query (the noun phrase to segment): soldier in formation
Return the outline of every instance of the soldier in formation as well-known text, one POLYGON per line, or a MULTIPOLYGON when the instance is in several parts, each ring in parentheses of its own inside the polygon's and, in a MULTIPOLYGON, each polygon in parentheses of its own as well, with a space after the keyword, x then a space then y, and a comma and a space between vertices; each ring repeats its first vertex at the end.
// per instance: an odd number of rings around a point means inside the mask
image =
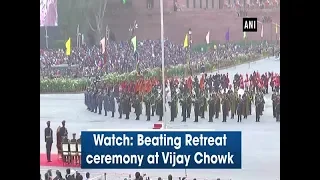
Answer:
POLYGON ((162 122, 165 111, 170 111, 170 121, 174 121, 181 112, 182 122, 186 122, 190 118, 193 110, 194 122, 199 122, 199 118, 204 119, 208 118, 208 122, 214 122, 214 119, 222 118, 222 122, 226 122, 230 119, 233 120, 237 116, 237 123, 247 119, 255 110, 256 122, 260 122, 263 115, 266 97, 272 99, 273 117, 280 122, 280 75, 275 73, 269 72, 260 75, 258 71, 251 74, 235 74, 232 81, 229 80, 229 74, 202 75, 200 79, 196 76, 183 80, 168 80, 166 84, 166 91, 165 93, 167 108, 164 109, 163 104, 162 89, 160 83, 154 84, 146 90, 133 90, 134 86, 128 86, 128 88, 119 92, 119 97, 114 97, 113 91, 103 90, 96 87, 88 88, 85 94, 85 104, 88 110, 100 114, 103 107, 106 117, 109 110, 114 118, 116 107, 116 102, 120 120, 124 114, 126 119, 130 119, 131 108, 134 108, 135 119, 140 121, 142 112, 147 116, 145 120, 150 121, 152 116, 158 116, 158 120, 162 122), (271 98, 269 94, 269 88, 273 91, 271 98), (206 117, 207 113, 208 110, 208 117, 206 117))

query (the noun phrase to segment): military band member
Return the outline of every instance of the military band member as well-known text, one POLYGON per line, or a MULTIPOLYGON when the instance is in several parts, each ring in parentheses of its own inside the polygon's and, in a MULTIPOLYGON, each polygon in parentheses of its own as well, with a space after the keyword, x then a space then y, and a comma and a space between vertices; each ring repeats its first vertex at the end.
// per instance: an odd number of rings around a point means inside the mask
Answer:
POLYGON ((92 100, 93 110, 94 113, 97 113, 98 103, 97 101, 98 91, 96 90, 95 89, 92 100))
POLYGON ((198 122, 199 114, 200 106, 200 102, 199 98, 198 98, 194 96, 194 100, 192 101, 194 106, 194 114, 195 118, 194 122, 198 122))
POLYGON ((244 109, 243 110, 244 103, 243 98, 242 100, 241 95, 239 95, 238 100, 237 109, 237 113, 238 119, 237 117, 237 122, 241 122, 242 121, 242 117, 244 109))
POLYGON ((120 95, 121 96, 117 98, 118 108, 119 117, 117 118, 121 119, 122 118, 123 108, 123 95, 124 94, 120 95))
POLYGON ((213 119, 215 107, 215 101, 214 96, 212 93, 208 102, 209 106, 209 122, 213 122, 213 119))
POLYGON ((142 113, 142 107, 141 100, 139 96, 140 95, 136 95, 135 99, 133 101, 132 105, 135 110, 136 118, 136 120, 140 120, 140 116, 142 113))
POLYGON ((199 100, 200 100, 200 105, 199 112, 202 119, 206 118, 205 117, 205 112, 207 109, 207 102, 206 97, 204 92, 202 92, 201 96, 199 100))
POLYGON ((97 102, 98 110, 98 114, 101 114, 102 110, 104 96, 101 90, 99 93, 98 91, 97 98, 97 102))
POLYGON ((111 94, 108 100, 109 100, 109 104, 108 102, 109 108, 109 112, 110 110, 112 114, 111 117, 114 117, 115 109, 115 101, 114 92, 111 92, 111 94))
POLYGON ((218 119, 219 117, 220 110, 221 106, 219 94, 217 94, 215 100, 216 100, 215 103, 215 119, 218 119))
POLYGON ((145 106, 146 110, 145 108, 146 111, 147 121, 150 121, 150 117, 151 111, 150 113, 151 109, 151 95, 152 97, 151 93, 148 93, 143 100, 144 100, 145 106))
POLYGON ((162 120, 164 113, 163 104, 162 93, 156 100, 156 113, 159 117, 159 121, 163 121, 162 120))
POLYGON ((191 111, 192 105, 192 98, 190 94, 188 94, 187 97, 186 101, 187 105, 187 110, 186 108, 187 112, 187 118, 190 118, 191 111))
POLYGON ((276 121, 279 122, 280 122, 280 97, 278 97, 277 103, 275 108, 276 114, 276 121))
POLYGON ((51 162, 51 151, 53 140, 53 132, 51 128, 50 127, 50 121, 48 121, 47 124, 47 128, 45 128, 45 134, 44 132, 45 136, 46 148, 47 161, 50 162, 51 162))
POLYGON ((187 114, 187 109, 188 107, 186 94, 183 94, 180 100, 180 103, 182 111, 182 115, 183 119, 182 122, 186 122, 187 114))
POLYGON ((172 91, 171 96, 171 102, 169 102, 170 108, 171 118, 170 122, 171 120, 173 123, 175 116, 176 118, 177 111, 176 113, 177 109, 177 106, 176 108, 177 104, 177 98, 175 94, 175 91, 172 91))
POLYGON ((107 116, 107 114, 109 106, 109 96, 106 90, 104 93, 103 100, 103 104, 104 108, 105 116, 107 116))
POLYGON ((273 93, 271 97, 272 101, 273 113, 273 117, 276 118, 276 108, 277 102, 276 104, 277 96, 275 92, 274 90, 273 93))
POLYGON ((229 94, 229 99, 230 105, 231 117, 229 118, 234 119, 234 116, 236 112, 236 94, 231 91, 229 94))
POLYGON ((130 106, 131 101, 129 96, 127 95, 126 94, 123 100, 123 112, 126 116, 125 119, 129 119, 129 115, 131 111, 131 104, 130 106))
POLYGON ((228 100, 226 96, 227 95, 224 95, 222 101, 222 109, 223 121, 221 122, 228 122, 226 121, 227 119, 227 118, 229 110, 229 105, 228 100))
POLYGON ((255 104, 256 110, 255 108, 256 112, 256 122, 260 122, 260 118, 262 111, 261 113, 262 109, 262 103, 261 96, 257 95, 255 99, 255 104))

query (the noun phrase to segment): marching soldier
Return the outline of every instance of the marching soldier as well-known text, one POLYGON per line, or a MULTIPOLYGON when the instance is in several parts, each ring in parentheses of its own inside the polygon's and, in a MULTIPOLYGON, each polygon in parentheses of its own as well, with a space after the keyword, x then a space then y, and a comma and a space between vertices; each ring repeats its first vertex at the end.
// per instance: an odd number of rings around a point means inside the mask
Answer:
POLYGON ((228 101, 226 95, 225 95, 222 100, 222 109, 223 121, 221 122, 226 122, 229 110, 229 106, 228 101))
POLYGON ((103 103, 104 107, 105 116, 107 116, 107 114, 109 107, 109 96, 107 92, 108 91, 105 91, 103 99, 103 103))
POLYGON ((256 95, 255 101, 256 113, 256 122, 260 122, 260 118, 262 111, 262 102, 261 97, 260 95, 256 95))
POLYGON ((234 116, 236 112, 236 97, 235 93, 232 92, 232 89, 229 95, 230 107, 231 115, 231 119, 234 119, 234 116))
POLYGON ((207 102, 206 97, 204 92, 202 92, 202 94, 200 98, 200 110, 199 108, 201 118, 204 119, 205 117, 205 112, 207 108, 207 102))
POLYGON ((275 103, 277 103, 275 108, 276 114, 276 122, 279 122, 280 120, 280 96, 278 96, 277 102, 275 103))
POLYGON ((195 118, 194 122, 198 122, 199 115, 200 105, 200 100, 196 97, 194 95, 193 105, 194 103, 194 114, 195 118))
POLYGON ((238 119, 237 117, 237 122, 241 122, 242 120, 242 116, 244 109, 243 111, 244 102, 242 98, 241 99, 241 95, 240 94, 238 98, 237 111, 237 115, 238 119))
POLYGON ((123 109, 123 99, 124 97, 123 96, 125 95, 121 94, 120 97, 117 98, 118 107, 119 119, 123 118, 122 117, 123 109))
POLYGON ((220 106, 221 102, 220 104, 220 99, 219 94, 217 94, 215 100, 216 100, 215 103, 215 119, 218 119, 219 117, 220 109, 221 107, 220 106))
POLYGON ((93 107, 94 100, 93 102, 93 97, 94 93, 93 90, 94 89, 90 90, 88 98, 89 108, 92 113, 94 110, 94 105, 93 107))
POLYGON ((144 100, 146 111, 147 121, 150 121, 150 117, 151 111, 150 113, 151 109, 151 96, 153 96, 149 93, 148 93, 143 100, 144 100))
POLYGON ((97 99, 98 91, 96 90, 94 90, 92 101, 93 108, 93 112, 96 113, 97 113, 98 104, 97 99))
POLYGON ((141 101, 139 95, 136 95, 135 100, 134 98, 133 103, 132 105, 135 110, 136 118, 136 120, 140 120, 140 116, 142 113, 142 108, 141 101))
POLYGON ((102 91, 101 91, 97 93, 97 104, 99 113, 97 114, 101 114, 102 110, 104 95, 103 97, 102 91))
POLYGON ((169 120, 173 122, 175 117, 176 117, 177 111, 176 113, 177 107, 176 108, 177 102, 177 98, 175 94, 175 91, 172 91, 171 94, 172 94, 171 97, 171 102, 169 102, 171 115, 171 120, 169 120))
POLYGON ((182 110, 182 115, 183 119, 182 122, 186 122, 187 114, 187 109, 188 107, 186 94, 184 93, 181 98, 180 102, 182 110))
POLYGON ((188 94, 187 97, 186 101, 187 105, 187 110, 186 108, 187 112, 187 118, 190 118, 191 111, 192 105, 192 98, 190 94, 188 94))
POLYGON ((213 93, 210 97, 209 102, 208 100, 209 108, 209 122, 213 122, 213 118, 215 109, 215 101, 213 93))
POLYGON ((271 97, 272 101, 273 113, 273 117, 276 118, 276 109, 277 101, 276 103, 277 99, 277 96, 274 90, 273 93, 271 97))
POLYGON ((129 119, 129 115, 131 111, 131 107, 130 105, 131 101, 130 103, 130 97, 127 95, 126 94, 123 100, 123 112, 126 116, 125 119, 129 119))
POLYGON ((47 128, 45 128, 45 135, 46 149, 47 161, 50 162, 51 162, 51 151, 53 140, 53 133, 51 128, 50 127, 50 121, 48 121, 47 124, 47 128))
POLYGON ((111 92, 111 94, 108 100, 109 100, 109 104, 108 102, 109 108, 108 106, 109 110, 110 112, 111 110, 112 116, 110 117, 114 117, 115 109, 115 103, 114 92, 111 92))
POLYGON ((162 121, 163 116, 164 112, 163 105, 162 93, 156 100, 156 113, 159 117, 159 121, 162 121))

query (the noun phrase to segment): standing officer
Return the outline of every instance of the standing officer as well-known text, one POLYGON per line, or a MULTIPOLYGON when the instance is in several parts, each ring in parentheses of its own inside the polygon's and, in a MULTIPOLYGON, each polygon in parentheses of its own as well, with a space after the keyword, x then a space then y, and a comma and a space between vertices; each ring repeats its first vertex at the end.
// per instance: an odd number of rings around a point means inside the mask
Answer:
POLYGON ((47 161, 50 162, 51 162, 51 151, 53 140, 53 132, 51 128, 50 127, 50 121, 48 121, 47 124, 47 128, 45 128, 45 135, 46 149, 47 161))

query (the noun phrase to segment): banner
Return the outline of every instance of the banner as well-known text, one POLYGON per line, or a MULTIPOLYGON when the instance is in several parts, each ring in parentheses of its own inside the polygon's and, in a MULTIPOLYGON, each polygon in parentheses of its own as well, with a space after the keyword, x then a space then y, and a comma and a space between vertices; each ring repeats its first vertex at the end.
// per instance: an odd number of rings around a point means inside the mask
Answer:
POLYGON ((241 131, 235 131, 233 132, 229 131, 225 132, 219 131, 208 131, 198 130, 194 131, 186 130, 161 130, 157 131, 151 130, 138 131, 126 130, 105 130, 103 131, 83 131, 81 134, 81 168, 86 169, 241 169, 241 131))

